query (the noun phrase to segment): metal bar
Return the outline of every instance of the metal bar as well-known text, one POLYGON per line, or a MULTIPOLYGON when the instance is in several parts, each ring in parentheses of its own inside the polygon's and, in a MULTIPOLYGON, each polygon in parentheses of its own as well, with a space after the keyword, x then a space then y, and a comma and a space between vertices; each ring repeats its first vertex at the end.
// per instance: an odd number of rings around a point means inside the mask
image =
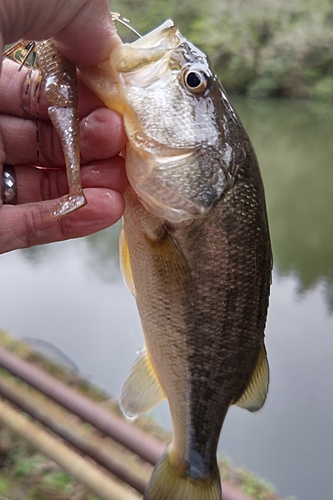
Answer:
MULTIPOLYGON (((91 424, 154 466, 165 449, 165 444, 116 416, 84 396, 67 386, 44 371, 25 360, 16 356, 4 348, 0 347, 0 365, 14 375, 26 382, 70 411, 78 416, 83 420, 91 424)), ((230 483, 222 481, 222 488, 223 500, 255 500, 241 491, 230 483)))
POLYGON ((0 365, 14 375, 23 380, 70 411, 77 415, 85 421, 88 422, 145 460, 154 465, 157 461, 165 448, 165 444, 149 435, 113 414, 61 382, 47 373, 23 359, 21 359, 0 346, 0 365))
POLYGON ((73 422, 70 415, 57 404, 29 387, 20 385, 11 378, 2 376, 0 379, 0 394, 16 406, 34 418, 60 436, 79 450, 92 458, 118 477, 141 493, 143 494, 153 468, 146 465, 141 465, 127 452, 123 449, 121 452, 119 445, 110 446, 105 440, 83 426, 73 422))
POLYGON ((89 488, 104 500, 137 500, 137 496, 132 493, 130 489, 125 489, 95 466, 70 449, 57 439, 48 434, 48 433, 28 420, 18 412, 4 402, 0 400, 0 421, 7 425, 10 429, 18 434, 36 447, 44 454, 56 462, 65 470, 78 480, 89 488))

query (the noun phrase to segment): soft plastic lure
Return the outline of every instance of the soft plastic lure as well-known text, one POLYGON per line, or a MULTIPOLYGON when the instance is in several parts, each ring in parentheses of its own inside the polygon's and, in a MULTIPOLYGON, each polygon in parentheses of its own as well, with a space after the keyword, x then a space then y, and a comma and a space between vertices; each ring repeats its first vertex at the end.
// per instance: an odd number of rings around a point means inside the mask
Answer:
POLYGON ((40 42, 28 41, 24 40, 13 46, 4 53, 4 57, 9 57, 20 64, 19 70, 25 63, 32 66, 36 65, 40 71, 41 77, 45 84, 45 93, 49 103, 48 114, 60 138, 65 160, 69 190, 68 194, 59 199, 55 207, 47 218, 51 220, 60 218, 85 205, 86 201, 82 188, 80 176, 79 120, 78 113, 78 95, 76 71, 75 65, 66 59, 50 40, 40 42), (31 55, 32 60, 28 64, 28 60, 31 55))

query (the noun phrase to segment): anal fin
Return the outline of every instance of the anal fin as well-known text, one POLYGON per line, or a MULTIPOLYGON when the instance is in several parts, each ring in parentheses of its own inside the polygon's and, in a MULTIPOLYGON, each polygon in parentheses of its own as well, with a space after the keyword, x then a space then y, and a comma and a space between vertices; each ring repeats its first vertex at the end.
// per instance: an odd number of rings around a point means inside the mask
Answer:
POLYGON ((235 404, 240 407, 248 410, 252 412, 259 410, 265 402, 268 390, 269 380, 269 367, 265 347, 263 345, 259 354, 257 362, 250 381, 245 391, 239 400, 235 404))
POLYGON ((133 419, 141 414, 150 410, 165 399, 165 395, 156 377, 155 372, 148 355, 146 348, 143 348, 137 360, 135 361, 129 374, 122 385, 120 399, 120 407, 124 414, 129 418, 133 419))

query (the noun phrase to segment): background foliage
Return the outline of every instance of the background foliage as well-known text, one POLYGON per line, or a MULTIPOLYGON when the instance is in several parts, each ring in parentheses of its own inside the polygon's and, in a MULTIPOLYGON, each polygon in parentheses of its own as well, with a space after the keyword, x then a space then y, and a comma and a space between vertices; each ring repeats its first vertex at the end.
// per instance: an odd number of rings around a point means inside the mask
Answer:
MULTIPOLYGON (((208 54, 227 91, 258 97, 271 96, 279 96, 323 99, 329 101, 333 101, 333 0, 204 0, 171 0, 164 2, 157 0, 116 0, 111 2, 111 10, 118 11, 124 16, 129 18, 134 26, 142 33, 146 33, 163 22, 166 18, 172 18, 186 36, 208 54)), ((130 37, 128 31, 122 31, 123 36, 130 37)))

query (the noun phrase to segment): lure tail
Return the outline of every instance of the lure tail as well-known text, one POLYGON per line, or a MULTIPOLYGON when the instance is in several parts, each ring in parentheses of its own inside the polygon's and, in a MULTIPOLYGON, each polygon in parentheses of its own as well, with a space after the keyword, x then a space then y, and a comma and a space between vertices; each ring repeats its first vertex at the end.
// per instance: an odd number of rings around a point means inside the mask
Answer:
POLYGON ((173 465, 170 460, 170 453, 167 449, 156 465, 151 478, 147 486, 144 496, 144 500, 222 500, 220 476, 217 465, 211 476, 204 479, 194 478, 190 477, 173 465))

